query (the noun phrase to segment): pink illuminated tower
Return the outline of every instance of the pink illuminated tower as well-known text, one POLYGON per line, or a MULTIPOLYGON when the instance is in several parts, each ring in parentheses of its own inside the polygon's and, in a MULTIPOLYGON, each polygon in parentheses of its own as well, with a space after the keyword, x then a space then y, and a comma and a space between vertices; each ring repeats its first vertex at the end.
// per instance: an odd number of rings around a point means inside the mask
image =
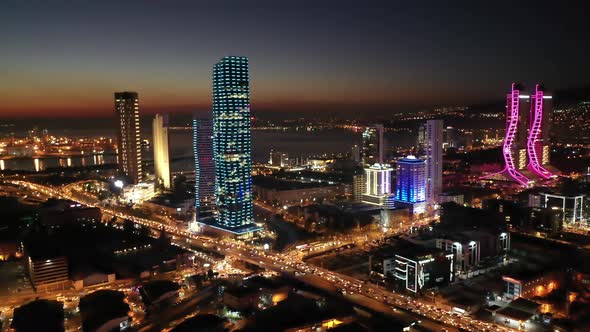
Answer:
POLYGON ((503 173, 525 187, 531 181, 526 177, 520 171, 526 168, 526 148, 527 128, 526 123, 528 119, 527 115, 528 107, 527 96, 520 95, 519 85, 512 83, 511 92, 507 95, 506 126, 506 135, 503 146, 502 151, 505 163, 505 167, 503 173))
POLYGON ((537 84, 535 90, 535 94, 531 95, 530 100, 531 105, 529 117, 530 121, 529 133, 527 141, 527 154, 529 162, 527 167, 531 172, 540 177, 546 179, 550 178, 554 175, 543 166, 549 164, 550 147, 549 136, 549 126, 551 119, 551 96, 545 96, 542 88, 537 84))
POLYGON ((520 94, 520 87, 514 82, 511 87, 511 92, 507 94, 506 113, 506 134, 502 148, 502 153, 505 166, 502 171, 485 176, 481 179, 500 180, 507 180, 514 181, 523 186, 528 186, 531 182, 526 176, 522 174, 522 170, 526 170, 526 145, 528 134, 528 96, 520 94))
POLYGON ((529 186, 532 182, 529 178, 536 177, 548 179, 554 175, 546 169, 549 164, 549 129, 552 109, 551 104, 552 96, 545 96, 542 88, 537 83, 534 95, 529 96, 520 93, 520 86, 513 82, 511 92, 507 95, 506 118, 506 134, 502 149, 505 167, 502 171, 482 177, 483 179, 500 180, 509 180, 514 181, 523 186, 529 186))

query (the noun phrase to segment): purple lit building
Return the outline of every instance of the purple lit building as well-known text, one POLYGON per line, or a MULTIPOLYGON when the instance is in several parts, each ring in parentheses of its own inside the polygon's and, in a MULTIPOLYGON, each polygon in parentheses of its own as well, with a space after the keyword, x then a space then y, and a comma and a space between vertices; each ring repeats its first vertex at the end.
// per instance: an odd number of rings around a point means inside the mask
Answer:
POLYGON ((193 119, 193 146, 195 166, 195 204, 196 208, 214 205, 215 177, 215 172, 213 156, 213 144, 212 140, 213 132, 213 123, 212 118, 207 116, 199 117, 195 116, 193 119))
POLYGON ((552 108, 552 97, 544 95, 543 89, 537 84, 533 95, 521 94, 521 87, 513 82, 511 92, 507 95, 506 116, 506 135, 502 149, 505 167, 502 171, 483 177, 483 179, 496 180, 506 180, 513 181, 522 186, 528 186, 532 184, 534 178, 547 179, 553 177, 553 173, 548 170, 550 159, 550 144, 549 137, 552 108))

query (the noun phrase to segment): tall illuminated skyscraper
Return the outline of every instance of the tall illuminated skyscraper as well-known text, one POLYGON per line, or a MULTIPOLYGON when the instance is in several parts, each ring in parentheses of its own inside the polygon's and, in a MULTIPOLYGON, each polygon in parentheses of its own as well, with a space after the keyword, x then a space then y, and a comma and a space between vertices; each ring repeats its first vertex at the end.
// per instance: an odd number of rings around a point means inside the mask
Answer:
POLYGON ((152 135, 153 133, 152 145, 154 156, 154 172, 157 185, 161 188, 170 189, 171 185, 169 157, 169 144, 168 121, 168 115, 156 114, 152 122, 152 135))
POLYGON ((502 149, 505 166, 502 171, 481 177, 485 179, 503 181, 509 180, 515 182, 524 187, 531 185, 531 179, 536 176, 541 179, 548 179, 555 175, 548 169, 550 160, 549 156, 550 148, 549 134, 552 110, 551 103, 553 97, 545 95, 542 88, 537 84, 533 95, 521 94, 522 86, 513 82, 510 92, 507 96, 506 117, 506 134, 502 149))
POLYGON ((362 135, 362 162, 365 167, 369 167, 376 163, 381 164, 384 162, 384 157, 383 134, 384 130, 383 125, 378 124, 366 127, 362 135))
POLYGON ((436 203, 440 194, 442 193, 442 170, 443 162, 442 158, 443 154, 443 120, 428 120, 426 123, 426 138, 425 142, 426 154, 427 178, 426 187, 426 201, 430 204, 436 203))
POLYGON ((195 206, 198 207, 213 205, 214 201, 215 185, 215 170, 213 158, 213 122, 211 117, 207 116, 195 116, 193 119, 193 147, 195 167, 195 206))
POLYGON ((550 164, 550 142, 549 137, 552 112, 552 97, 545 95, 542 87, 538 83, 535 88, 535 93, 530 96, 530 113, 529 117, 530 121, 527 142, 528 169, 536 175, 542 178, 547 179, 553 176, 551 172, 545 168, 550 164))
POLYGON ((251 169, 251 152, 250 101, 248 57, 230 56, 221 59, 213 68, 213 152, 215 167, 215 197, 218 213, 217 224, 223 228, 237 233, 241 233, 253 224, 252 186, 251 169))
POLYGON ((135 92, 115 92, 115 111, 117 115, 118 125, 117 145, 118 151, 118 167, 119 173, 126 176, 135 184, 141 182, 143 178, 142 169, 141 142, 140 131, 138 94, 135 92))
POLYGON ((423 160, 410 155, 402 159, 397 162, 396 187, 395 204, 401 206, 406 206, 410 208, 413 213, 420 213, 424 212, 424 204, 426 201, 427 163, 423 160))

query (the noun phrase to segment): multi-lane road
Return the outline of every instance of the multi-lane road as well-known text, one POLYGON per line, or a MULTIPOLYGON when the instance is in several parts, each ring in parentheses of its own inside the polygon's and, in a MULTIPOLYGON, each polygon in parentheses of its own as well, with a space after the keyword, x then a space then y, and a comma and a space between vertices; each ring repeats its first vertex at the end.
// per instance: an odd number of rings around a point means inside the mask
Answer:
POLYGON ((106 214, 116 216, 159 231, 164 231, 174 236, 176 240, 198 247, 203 247, 256 264, 268 269, 283 273, 315 287, 334 292, 345 293, 346 298, 353 303, 392 315, 404 322, 419 322, 414 328, 430 331, 457 331, 461 329, 469 331, 513 331, 512 329, 492 323, 476 320, 470 317, 456 314, 434 304, 425 302, 419 299, 395 293, 382 287, 361 281, 351 277, 311 265, 302 261, 293 255, 269 252, 236 240, 216 239, 196 234, 183 227, 129 215, 120 210, 102 206, 87 199, 75 198, 69 191, 20 180, 13 180, 12 183, 49 196, 69 199, 85 205, 99 207, 106 214))

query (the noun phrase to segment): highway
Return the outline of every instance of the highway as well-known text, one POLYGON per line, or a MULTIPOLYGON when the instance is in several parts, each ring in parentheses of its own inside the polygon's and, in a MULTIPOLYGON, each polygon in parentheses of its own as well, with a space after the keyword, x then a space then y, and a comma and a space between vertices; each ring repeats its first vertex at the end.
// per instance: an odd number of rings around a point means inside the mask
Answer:
POLYGON ((77 199, 68 193, 58 189, 20 180, 13 180, 12 183, 29 189, 38 191, 46 195, 68 199, 90 206, 95 206, 101 208, 103 212, 109 215, 113 215, 156 230, 165 231, 176 238, 198 247, 204 247, 210 250, 215 250, 226 255, 230 255, 242 260, 256 264, 268 269, 290 275, 298 280, 319 288, 334 292, 334 288, 349 295, 347 299, 360 306, 367 306, 375 301, 391 307, 389 314, 398 317, 403 317, 421 321, 420 326, 427 330, 436 331, 447 330, 456 332, 458 327, 468 331, 480 332, 491 331, 503 332, 514 331, 513 329, 495 324, 481 321, 468 317, 449 312, 445 309, 434 304, 425 302, 419 299, 395 293, 382 287, 361 281, 354 278, 305 263, 292 254, 272 253, 236 240, 213 238, 195 234, 185 229, 148 219, 135 217, 113 209, 101 206, 96 202, 77 199), (325 284, 333 285, 331 290, 326 289, 325 284))

